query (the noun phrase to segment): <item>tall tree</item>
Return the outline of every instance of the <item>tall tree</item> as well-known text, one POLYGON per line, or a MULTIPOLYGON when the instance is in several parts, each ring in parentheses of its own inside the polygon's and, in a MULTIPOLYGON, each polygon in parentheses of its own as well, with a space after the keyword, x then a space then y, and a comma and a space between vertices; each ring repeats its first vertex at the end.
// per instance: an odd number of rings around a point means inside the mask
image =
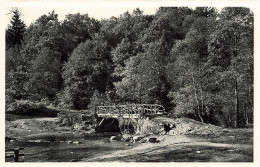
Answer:
POLYGON ((204 16, 196 16, 196 18, 193 22, 190 29, 186 35, 184 40, 178 41, 176 45, 173 46, 171 53, 171 63, 167 66, 168 76, 169 79, 174 86, 169 94, 169 96, 176 107, 175 112, 179 114, 188 115, 194 117, 194 118, 203 122, 207 121, 207 118, 209 114, 209 103, 210 103, 207 99, 208 94, 205 92, 208 81, 206 74, 206 63, 209 55, 208 50, 208 39, 211 33, 215 27, 215 17, 209 17, 206 15, 204 16), (172 70, 174 67, 176 70, 172 70))
POLYGON ((24 96, 25 92, 23 85, 24 83, 27 79, 26 74, 24 70, 25 70, 26 61, 21 53, 21 46, 23 39, 24 33, 26 29, 26 27, 24 23, 20 18, 21 14, 18 10, 19 9, 13 9, 11 12, 12 16, 11 20, 11 24, 8 27, 5 33, 6 37, 6 51, 5 56, 6 64, 5 77, 6 81, 5 85, 6 89, 6 102, 7 106, 12 102, 17 99, 21 99, 24 96))
POLYGON ((79 44, 77 48, 73 52, 71 56, 68 61, 63 68, 63 77, 65 81, 64 95, 67 96, 61 96, 61 102, 67 103, 71 107, 78 109, 86 109, 95 90, 99 92, 104 94, 108 90, 109 90, 112 85, 110 77, 111 72, 111 65, 112 61, 109 54, 109 49, 107 46, 106 42, 101 39, 96 39, 92 40, 88 40, 84 43, 79 44))
POLYGON ((48 98, 53 99, 59 91, 60 90, 61 70, 61 54, 58 52, 52 51, 50 48, 46 47, 41 50, 40 51, 36 58, 31 61, 30 69, 28 69, 28 80, 25 84, 25 88, 31 100, 40 100, 44 98, 48 98))
POLYGON ((237 127, 243 126, 245 123, 244 118, 247 114, 246 111, 252 111, 252 106, 243 107, 248 101, 252 101, 252 96, 248 94, 253 91, 253 25, 254 25, 252 12, 247 8, 224 8, 221 12, 219 16, 218 24, 216 30, 212 34, 210 43, 209 48, 211 55, 210 63, 214 66, 219 68, 216 72, 220 75, 222 79, 220 80, 232 94, 232 97, 230 98, 231 104, 229 107, 232 112, 233 109, 233 115, 235 115, 236 120, 234 125, 237 127))
POLYGON ((8 27, 6 31, 6 47, 7 49, 11 47, 13 47, 17 45, 21 45, 26 27, 24 23, 21 19, 21 14, 18 9, 14 9, 10 12, 12 13, 11 23, 8 27))

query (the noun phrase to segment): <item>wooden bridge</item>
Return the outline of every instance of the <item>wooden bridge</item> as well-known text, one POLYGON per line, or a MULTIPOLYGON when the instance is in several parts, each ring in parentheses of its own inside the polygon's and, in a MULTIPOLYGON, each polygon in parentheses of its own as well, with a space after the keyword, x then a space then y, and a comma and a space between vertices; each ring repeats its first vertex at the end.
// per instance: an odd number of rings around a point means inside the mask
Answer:
POLYGON ((142 115, 160 115, 164 113, 165 112, 165 108, 161 105, 155 104, 130 104, 128 105, 123 105, 105 106, 97 106, 96 109, 96 114, 100 117, 110 117, 117 118, 120 116, 122 116, 124 118, 139 118, 141 114, 142 115))

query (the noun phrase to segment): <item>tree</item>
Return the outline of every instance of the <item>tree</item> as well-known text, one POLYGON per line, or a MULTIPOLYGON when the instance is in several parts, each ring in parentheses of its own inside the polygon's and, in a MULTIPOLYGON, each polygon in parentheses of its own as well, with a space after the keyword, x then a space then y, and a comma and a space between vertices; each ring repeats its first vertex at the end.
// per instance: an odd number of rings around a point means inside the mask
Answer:
POLYGON ((65 87, 64 90, 67 96, 65 100, 67 99, 66 103, 71 104, 73 108, 78 109, 86 109, 95 90, 103 94, 107 91, 111 89, 112 81, 110 76, 111 72, 111 65, 112 61, 109 54, 109 49, 107 46, 106 42, 101 39, 96 39, 92 40, 88 40, 84 43, 79 44, 77 48, 73 52, 71 56, 68 61, 63 68, 63 75, 65 87))
POLYGON ((5 76, 6 81, 5 85, 6 89, 6 95, 8 100, 9 98, 9 101, 12 101, 16 99, 20 99, 24 97, 25 93, 24 84, 28 78, 27 77, 25 70, 26 63, 24 59, 24 55, 21 54, 19 49, 16 47, 14 47, 7 50, 6 51, 6 67, 5 71, 6 77, 5 76))
POLYGON ((252 112, 252 95, 250 95, 253 90, 253 23, 253 16, 251 11, 247 8, 224 8, 219 15, 219 19, 216 31, 212 34, 210 43, 209 48, 211 55, 210 63, 214 66, 219 68, 217 72, 222 78, 220 81, 225 84, 229 91, 232 92, 232 97, 230 98, 231 104, 229 107, 234 114, 236 119, 234 126, 239 127, 244 125, 246 121, 245 120, 248 115, 248 110, 252 112), (251 101, 249 106, 245 108, 245 104, 248 104, 248 101, 251 101), (243 112, 240 110, 244 110, 243 112))
POLYGON ((6 48, 8 49, 17 45, 20 46, 23 40, 24 33, 26 29, 26 27, 24 23, 20 18, 21 14, 18 9, 14 9, 10 12, 12 13, 11 24, 12 25, 8 25, 8 27, 6 31, 6 48))
POLYGON ((61 77, 60 79, 61 69, 61 54, 58 52, 53 51, 49 48, 45 47, 40 52, 35 59, 32 60, 30 67, 30 69, 28 69, 28 76, 29 78, 25 85, 27 93, 29 94, 30 99, 35 100, 40 100, 44 98, 49 98, 53 99, 59 91, 60 87, 61 77))
POLYGON ((175 113, 177 114, 190 116, 202 122, 207 122, 208 120, 209 112, 211 108, 209 106, 211 102, 206 100, 209 95, 206 89, 208 84, 207 68, 206 64, 209 56, 208 49, 208 39, 211 33, 215 27, 215 17, 210 17, 204 16, 202 17, 196 17, 196 20, 192 23, 191 27, 186 35, 185 39, 176 43, 173 47, 171 53, 171 62, 167 67, 168 77, 174 87, 172 87, 172 91, 168 95, 172 100, 173 106, 175 106, 175 113), (172 70, 174 67, 174 71, 172 70))
POLYGON ((66 15, 65 19, 60 25, 59 31, 56 35, 57 42, 60 42, 55 44, 57 45, 60 53, 61 51, 62 57, 62 62, 67 61, 68 59, 68 55, 72 53, 73 51, 77 46, 79 44, 86 41, 88 39, 92 39, 94 38, 96 33, 98 33, 100 28, 100 24, 99 21, 89 17, 88 14, 82 14, 78 13, 74 14, 70 14, 66 15))
POLYGON ((23 55, 21 53, 21 45, 22 43, 25 30, 25 26, 24 22, 20 19, 21 13, 17 10, 19 9, 14 9, 10 12, 12 13, 11 23, 8 27, 6 31, 6 52, 5 56, 6 60, 6 64, 5 77, 6 81, 5 85, 6 89, 6 104, 8 105, 12 102, 17 99, 21 99, 24 96, 25 92, 23 85, 27 78, 26 76, 25 69, 26 62, 24 59, 23 55))
POLYGON ((161 55, 161 50, 162 50, 160 42, 150 43, 145 50, 147 50, 143 53, 140 53, 135 56, 131 57, 125 61, 126 65, 120 74, 121 74, 122 80, 114 83, 118 95, 127 102, 142 103, 157 103, 162 104, 167 107, 168 105, 167 91, 169 90, 169 86, 165 77, 163 65, 162 66, 163 59, 163 55, 161 55))

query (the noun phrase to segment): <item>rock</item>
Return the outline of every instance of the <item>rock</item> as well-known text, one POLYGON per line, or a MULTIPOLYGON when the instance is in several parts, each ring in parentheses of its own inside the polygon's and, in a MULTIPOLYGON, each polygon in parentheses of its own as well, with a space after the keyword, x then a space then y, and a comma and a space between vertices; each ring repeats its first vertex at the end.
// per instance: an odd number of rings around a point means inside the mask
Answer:
POLYGON ((10 141, 13 140, 13 141, 17 139, 14 138, 6 137, 5 138, 6 141, 10 141))
POLYGON ((157 138, 149 138, 149 140, 148 141, 152 143, 156 143, 157 142, 157 138))
POLYGON ((82 160, 79 159, 74 159, 70 160, 70 162, 78 162, 82 160))
POLYGON ((134 136, 133 139, 134 142, 139 141, 143 138, 140 136, 134 136))
POLYGON ((112 141, 118 141, 122 139, 121 135, 117 135, 119 136, 111 136, 110 139, 112 141))
POLYGON ((127 142, 131 141, 131 138, 127 138, 122 141, 127 142))
POLYGON ((130 144, 126 144, 126 146, 130 146, 130 144))
POLYGON ((142 139, 138 142, 143 143, 147 143, 147 139, 142 139))
POLYGON ((176 128, 176 124, 172 123, 174 124, 170 124, 169 126, 172 130, 172 128, 176 128))
POLYGON ((116 141, 117 140, 117 136, 111 136, 110 139, 110 141, 116 141))
POLYGON ((175 135, 175 131, 174 130, 170 130, 169 133, 169 135, 175 135))
POLYGON ((232 152, 236 151, 232 149, 231 150, 227 150, 228 152, 232 152))
POLYGON ((163 126, 164 124, 165 123, 160 123, 159 126, 163 126))
POLYGON ((45 141, 39 139, 34 141, 36 143, 40 143, 45 141))
POLYGON ((10 142, 14 142, 16 140, 10 140, 10 142))
POLYGON ((131 136, 133 135, 126 134, 122 135, 122 137, 123 141, 127 142, 131 141, 133 137, 131 136))
POLYGON ((200 151, 196 151, 196 153, 200 154, 202 152, 200 151))
POLYGON ((128 134, 123 134, 122 137, 122 138, 126 139, 124 138, 131 138, 133 136, 128 134))
POLYGON ((73 143, 73 141, 67 141, 68 145, 69 144, 73 143))

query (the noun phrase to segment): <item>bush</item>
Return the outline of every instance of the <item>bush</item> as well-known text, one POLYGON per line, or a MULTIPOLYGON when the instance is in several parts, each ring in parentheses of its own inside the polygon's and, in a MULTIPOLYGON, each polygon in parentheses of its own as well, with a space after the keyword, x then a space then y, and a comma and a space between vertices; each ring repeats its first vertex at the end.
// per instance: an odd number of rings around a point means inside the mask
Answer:
POLYGON ((9 114, 19 115, 26 116, 41 116, 52 117, 56 117, 58 112, 59 112, 58 110, 46 108, 42 103, 34 103, 30 101, 26 100, 17 100, 9 105, 9 108, 6 109, 6 112, 9 114))

